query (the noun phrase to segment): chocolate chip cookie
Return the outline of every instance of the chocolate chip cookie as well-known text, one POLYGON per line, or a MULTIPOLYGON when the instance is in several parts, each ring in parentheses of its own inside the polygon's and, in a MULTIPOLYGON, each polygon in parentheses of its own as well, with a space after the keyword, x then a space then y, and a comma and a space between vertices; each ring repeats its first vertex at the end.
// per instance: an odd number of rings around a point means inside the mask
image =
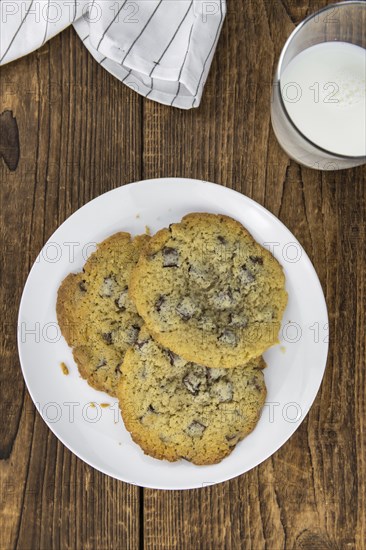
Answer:
POLYGON ((284 273, 281 266, 269 251, 260 246, 240 223, 226 216, 196 213, 185 216, 180 223, 173 224, 167 229, 163 229, 153 236, 141 256, 131 275, 130 294, 148 329, 158 342, 189 361, 217 368, 232 368, 259 356, 269 347, 277 342, 282 317, 287 301, 284 273))
POLYGON ((123 365, 123 373, 118 390, 121 413, 126 427, 135 442, 142 448, 145 453, 155 458, 176 461, 183 458, 198 465, 216 464, 231 453, 237 443, 253 430, 259 418, 266 396, 266 389, 262 369, 265 365, 263 359, 252 360, 245 368, 237 367, 232 369, 208 368, 185 360, 156 343, 143 326, 136 343, 126 353, 123 365))
POLYGON ((61 331, 67 342, 73 349, 73 354, 81 376, 87 380, 90 385, 113 396, 116 394, 116 387, 121 375, 120 370, 126 350, 136 341, 142 322, 128 293, 128 288, 131 269, 136 263, 141 251, 149 239, 147 235, 140 236, 133 239, 130 234, 121 232, 114 235, 102 242, 86 262, 82 272, 68 275, 59 288, 57 302, 57 316, 61 331))

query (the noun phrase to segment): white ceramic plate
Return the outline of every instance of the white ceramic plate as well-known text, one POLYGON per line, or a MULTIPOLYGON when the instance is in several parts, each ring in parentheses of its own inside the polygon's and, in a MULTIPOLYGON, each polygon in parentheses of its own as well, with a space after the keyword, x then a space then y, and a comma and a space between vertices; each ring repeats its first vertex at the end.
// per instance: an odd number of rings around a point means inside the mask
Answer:
POLYGON ((326 305, 319 281, 310 260, 296 239, 282 223, 265 209, 245 196, 221 186, 198 180, 164 178, 133 183, 108 192, 85 205, 64 222, 45 245, 33 266, 24 289, 19 312, 18 344, 23 374, 31 396, 44 420, 59 439, 80 458, 98 470, 120 480, 146 487, 165 489, 184 489, 201 487, 233 478, 253 468, 274 453, 292 435, 306 415, 318 391, 325 369, 328 347, 328 321, 326 305), (170 223, 179 221, 184 214, 195 211, 228 214, 243 223, 259 243, 270 248, 285 270, 289 302, 284 317, 280 343, 265 354, 268 367, 265 372, 268 396, 260 421, 254 431, 236 447, 232 454, 217 465, 197 467, 183 460, 172 464, 145 456, 126 431, 119 414, 117 401, 91 388, 80 378, 70 350, 61 335, 57 324, 55 309, 57 289, 68 272, 80 270, 97 243, 115 232, 123 230, 136 234, 144 233, 146 225, 154 232, 170 223), (63 374, 59 364, 63 361, 70 369, 69 377, 63 374))

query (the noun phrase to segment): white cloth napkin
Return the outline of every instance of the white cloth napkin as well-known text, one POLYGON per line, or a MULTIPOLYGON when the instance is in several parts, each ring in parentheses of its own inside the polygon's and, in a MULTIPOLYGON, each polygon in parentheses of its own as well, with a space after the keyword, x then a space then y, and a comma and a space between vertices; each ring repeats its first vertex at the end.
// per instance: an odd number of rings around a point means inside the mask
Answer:
POLYGON ((71 24, 92 55, 103 67, 128 86, 144 96, 162 103, 185 109, 198 107, 226 12, 226 0, 1 0, 0 41, 0 64, 5 64, 38 48, 51 38, 71 24))

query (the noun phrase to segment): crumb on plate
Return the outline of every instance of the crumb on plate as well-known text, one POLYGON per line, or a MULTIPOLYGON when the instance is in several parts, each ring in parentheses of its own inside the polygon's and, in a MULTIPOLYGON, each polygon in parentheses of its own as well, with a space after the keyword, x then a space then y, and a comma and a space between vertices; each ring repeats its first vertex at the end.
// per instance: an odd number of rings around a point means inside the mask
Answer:
POLYGON ((69 370, 67 366, 64 362, 61 362, 60 365, 62 371, 64 375, 69 375, 69 370))

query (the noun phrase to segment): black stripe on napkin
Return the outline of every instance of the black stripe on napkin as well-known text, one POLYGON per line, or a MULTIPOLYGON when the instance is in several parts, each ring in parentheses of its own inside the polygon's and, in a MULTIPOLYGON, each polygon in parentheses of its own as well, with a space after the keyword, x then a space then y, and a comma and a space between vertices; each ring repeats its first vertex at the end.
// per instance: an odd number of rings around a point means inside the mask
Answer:
POLYGON ((153 72, 156 68, 156 67, 161 61, 171 45, 180 29, 193 5, 193 0, 191 0, 189 7, 184 16, 180 22, 173 35, 171 39, 161 55, 149 74, 150 78, 151 77, 153 72))
POLYGON ((179 94, 181 85, 180 80, 181 75, 184 67, 189 50, 192 32, 193 28, 193 23, 190 31, 188 43, 187 48, 182 65, 181 66, 180 71, 178 77, 178 88, 176 94, 171 103, 171 107, 179 94))
MULTIPOLYGON (((101 44, 105 36, 108 31, 119 15, 125 4, 126 4, 127 0, 125 0, 123 3, 115 16, 109 24, 103 33, 103 34, 98 44, 96 49, 98 51, 101 44)), ((94 1, 93 4, 94 6, 94 1)))
POLYGON ((43 40, 41 46, 43 46, 45 44, 47 36, 48 29, 49 11, 50 4, 50 0, 48 0, 47 11, 47 16, 45 32, 43 40))
POLYGON ((155 14, 159 8, 163 1, 164 0, 160 0, 158 4, 155 8, 151 15, 139 34, 135 39, 129 48, 125 55, 120 64, 123 65, 124 62, 136 43, 142 35, 146 29, 155 14))
POLYGON ((10 42, 5 52, 1 58, 0 59, 0 63, 2 62, 5 57, 8 53, 13 43, 25 21, 30 11, 33 4, 34 4, 34 0, 32 0, 26 13, 18 28, 10 42))

